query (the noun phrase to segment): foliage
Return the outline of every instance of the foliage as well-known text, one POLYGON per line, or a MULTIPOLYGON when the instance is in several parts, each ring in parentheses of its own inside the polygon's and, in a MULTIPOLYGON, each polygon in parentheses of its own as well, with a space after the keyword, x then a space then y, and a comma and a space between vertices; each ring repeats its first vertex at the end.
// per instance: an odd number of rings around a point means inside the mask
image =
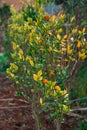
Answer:
POLYGON ((23 16, 25 21, 27 21, 29 17, 32 18, 33 21, 36 20, 37 15, 33 6, 29 5, 27 7, 22 9, 23 11, 23 16))
POLYGON ((0 8, 0 25, 5 24, 6 24, 7 19, 11 16, 10 7, 6 4, 5 4, 1 7, 0 8))
MULTIPOLYGON (((73 29, 75 32, 76 28, 75 30, 76 27, 80 34, 81 29, 85 27, 85 32, 84 36, 86 43, 83 39, 83 44, 85 43, 86 47, 83 47, 84 49, 82 49, 85 53, 85 55, 87 55, 87 51, 85 50, 83 50, 87 47, 87 26, 86 28, 87 24, 87 18, 86 11, 87 13, 86 1, 84 0, 68 0, 70 1, 65 1, 63 4, 63 8, 66 13, 67 20, 65 21, 69 24, 67 25, 71 25, 70 27, 73 33, 73 29), (71 24, 72 16, 75 16, 72 18, 75 18, 72 23, 72 25, 71 24), (72 28, 71 27, 72 26, 74 27, 74 29, 72 28)), ((70 88, 70 94, 69 94, 71 99, 82 98, 86 96, 87 96, 87 86, 86 88, 87 80, 86 82, 87 69, 86 65, 83 64, 86 64, 86 60, 83 60, 83 63, 80 59, 80 61, 78 61, 79 59, 75 62, 79 62, 75 64, 74 65, 76 66, 73 72, 74 72, 73 75, 71 79, 69 77, 70 86, 69 84, 70 88), (73 77, 73 81, 72 79, 73 77)), ((80 106, 87 106, 86 99, 85 100, 77 101, 80 106)), ((77 52, 75 53, 76 57, 78 54, 81 58, 81 52, 78 52, 81 48, 76 49, 76 46, 75 46, 74 50, 76 51, 77 49, 77 52)), ((76 39, 78 37, 76 32, 76 37, 74 34, 74 39, 76 39)), ((77 46, 80 47, 78 46, 80 42, 78 42, 78 45, 77 46)), ((75 44, 77 43, 75 42, 74 42, 75 44)), ((79 41, 79 39, 77 40, 79 41)))
POLYGON ((86 130, 87 128, 87 122, 83 121, 81 121, 78 128, 75 128, 75 130, 86 130))
MULTIPOLYGON (((7 34, 6 31, 7 31, 8 21, 11 15, 10 9, 9 5, 5 4, 4 3, 2 7, 0 7, 0 29, 1 33, 4 34, 4 31, 6 35, 7 34)), ((9 42, 6 42, 4 36, 2 35, 2 37, 1 38, 5 40, 2 40, 2 44, 5 49, 5 52, 0 55, 0 73, 7 71, 6 70, 9 66, 9 59, 8 50, 7 52, 8 48, 9 44, 10 46, 9 42)))
POLYGON ((62 4, 66 3, 67 0, 54 0, 56 4, 59 4, 57 5, 62 4))
POLYGON ((87 95, 87 86, 86 88, 87 84, 87 79, 86 81, 87 77, 87 61, 86 59, 80 68, 79 71, 76 76, 72 81, 71 88, 70 97, 71 99, 75 99, 79 98, 77 99, 81 98, 80 99, 78 102, 79 106, 86 107, 87 105, 87 97, 86 99, 87 95))
POLYGON ((76 23, 80 25, 83 24, 87 24, 87 14, 86 16, 87 9, 87 5, 86 7, 87 1, 85 0, 68 0, 63 3, 63 7, 68 17, 69 20, 74 14, 76 18, 76 23))
POLYGON ((1 73, 5 72, 8 67, 9 67, 9 63, 8 54, 7 53, 4 53, 0 54, 0 73, 1 73))

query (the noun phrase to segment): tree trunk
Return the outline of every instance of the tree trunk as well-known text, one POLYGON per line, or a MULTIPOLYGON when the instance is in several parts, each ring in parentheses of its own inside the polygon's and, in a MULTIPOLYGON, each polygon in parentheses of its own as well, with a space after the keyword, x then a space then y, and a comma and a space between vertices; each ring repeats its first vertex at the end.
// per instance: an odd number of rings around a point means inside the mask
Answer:
POLYGON ((61 125, 59 120, 57 119, 55 119, 54 122, 54 124, 56 128, 56 130, 61 130, 61 125))
POLYGON ((37 112, 37 109, 35 104, 36 104, 33 96, 32 103, 32 111, 35 122, 36 126, 36 130, 40 130, 40 124, 37 112))

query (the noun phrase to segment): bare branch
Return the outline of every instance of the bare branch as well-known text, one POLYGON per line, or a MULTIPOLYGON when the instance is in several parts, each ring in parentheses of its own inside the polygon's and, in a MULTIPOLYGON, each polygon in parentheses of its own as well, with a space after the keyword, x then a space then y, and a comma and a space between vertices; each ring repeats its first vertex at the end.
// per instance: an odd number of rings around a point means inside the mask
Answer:
POLYGON ((17 99, 9 98, 5 99, 4 97, 4 99, 0 99, 0 101, 15 101, 13 100, 21 102, 26 103, 28 104, 29 102, 25 100, 21 99, 17 99))
POLYGON ((84 98, 78 98, 70 101, 69 104, 73 103, 74 102, 80 101, 86 99, 87 99, 87 97, 82 97, 84 98))
POLYGON ((30 106, 27 105, 25 106, 19 106, 7 107, 0 107, 0 109, 9 109, 7 110, 12 109, 17 109, 24 108, 28 108, 30 106))
POLYGON ((87 122, 87 118, 85 118, 85 117, 75 113, 73 113, 71 112, 66 115, 76 118, 82 119, 87 122))
POLYGON ((72 109, 71 112, 78 111, 86 111, 87 110, 87 106, 86 108, 80 108, 72 109))

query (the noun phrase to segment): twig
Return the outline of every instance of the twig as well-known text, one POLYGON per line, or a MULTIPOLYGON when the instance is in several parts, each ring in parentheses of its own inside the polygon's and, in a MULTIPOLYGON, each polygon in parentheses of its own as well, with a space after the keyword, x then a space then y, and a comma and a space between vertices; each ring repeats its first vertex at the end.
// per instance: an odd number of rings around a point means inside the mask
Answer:
POLYGON ((70 75, 72 76, 77 66, 78 62, 78 60, 76 60, 74 65, 73 66, 72 71, 71 69, 70 75))
POLYGON ((71 112, 78 111, 86 111, 87 110, 87 106, 86 108, 80 108, 72 109, 71 112))
POLYGON ((3 98, 5 99, 0 99, 0 101, 12 101, 16 100, 21 102, 29 104, 28 103, 28 102, 24 100, 20 99, 7 98, 8 99, 3 98))
POLYGON ((26 105, 28 106, 20 106, 8 107, 0 107, 0 109, 15 109, 24 108, 28 108, 30 106, 26 105))
POLYGON ((69 104, 74 103, 72 102, 80 101, 86 99, 87 99, 87 97, 85 97, 76 99, 70 101, 69 104))
POLYGON ((13 98, 7 98, 5 99, 0 99, 0 101, 13 101, 13 98))
POLYGON ((77 118, 82 119, 87 122, 87 119, 84 117, 78 114, 70 112, 71 113, 66 114, 69 116, 77 118))

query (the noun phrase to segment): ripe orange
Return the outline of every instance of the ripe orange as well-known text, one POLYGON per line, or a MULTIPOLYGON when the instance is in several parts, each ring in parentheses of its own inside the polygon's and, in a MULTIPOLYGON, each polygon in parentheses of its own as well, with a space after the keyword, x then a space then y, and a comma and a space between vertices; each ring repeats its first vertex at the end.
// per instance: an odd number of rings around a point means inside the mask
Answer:
POLYGON ((48 80, 47 79, 43 79, 42 82, 43 84, 47 84, 48 82, 48 80))
POLYGON ((57 91, 60 91, 61 90, 60 86, 58 86, 56 85, 54 89, 57 91))
POLYGON ((54 74, 53 70, 52 72, 51 70, 50 75, 53 76, 54 74))

